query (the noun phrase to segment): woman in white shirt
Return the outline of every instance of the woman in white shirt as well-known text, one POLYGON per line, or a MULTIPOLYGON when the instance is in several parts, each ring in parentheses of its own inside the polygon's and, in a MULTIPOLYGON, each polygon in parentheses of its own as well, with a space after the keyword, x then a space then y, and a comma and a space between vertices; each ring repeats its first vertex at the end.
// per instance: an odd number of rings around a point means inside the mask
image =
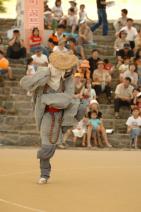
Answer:
POLYGON ((136 69, 137 69, 135 64, 133 63, 129 65, 129 70, 125 71, 123 75, 124 80, 127 76, 128 77, 131 79, 131 84, 136 87, 138 82, 138 75, 136 71, 136 69))
POLYGON ((57 0, 55 1, 55 5, 52 9, 52 13, 54 14, 54 19, 58 21, 58 23, 61 19, 63 15, 63 10, 61 4, 61 0, 57 0))

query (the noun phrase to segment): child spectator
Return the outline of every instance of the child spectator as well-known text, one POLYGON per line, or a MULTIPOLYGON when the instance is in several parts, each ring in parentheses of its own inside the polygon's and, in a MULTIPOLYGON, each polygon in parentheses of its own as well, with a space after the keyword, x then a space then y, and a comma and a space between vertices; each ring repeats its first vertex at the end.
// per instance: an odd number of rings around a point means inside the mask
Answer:
POLYGON ((4 57, 4 53, 0 50, 0 75, 3 76, 6 74, 8 74, 9 81, 10 80, 14 80, 12 70, 10 66, 9 65, 9 61, 4 57))
POLYGON ((68 14, 67 21, 67 25, 68 31, 69 29, 71 33, 75 33, 78 23, 77 16, 76 16, 74 8, 70 8, 68 14))
POLYGON ((80 60, 84 60, 85 59, 85 55, 83 47, 81 45, 77 45, 76 39, 71 37, 72 38, 69 38, 67 43, 68 45, 66 46, 70 49, 69 50, 73 52, 73 54, 75 54, 80 60))
POLYGON ((93 112, 89 112, 89 122, 87 134, 87 139, 88 147, 91 147, 91 138, 93 133, 94 143, 95 144, 93 145, 98 146, 99 143, 97 139, 97 132, 101 131, 100 130, 101 122, 101 120, 97 118, 97 111, 91 111, 93 112))
POLYGON ((131 110, 136 106, 137 102, 137 98, 139 93, 140 93, 140 89, 138 88, 134 88, 132 94, 131 106, 131 110))
POLYGON ((52 8, 52 12, 54 16, 53 18, 58 22, 60 22, 61 19, 63 15, 63 10, 61 4, 62 3, 61 0, 56 0, 55 3, 54 7, 52 8))
POLYGON ((113 72, 114 68, 113 64, 112 64, 108 61, 110 60, 106 58, 105 60, 104 58, 104 66, 105 70, 109 72, 110 76, 113 72))
POLYGON ((83 96, 82 103, 87 106, 89 105, 90 101, 96 99, 96 95, 95 91, 91 86, 91 80, 87 80, 85 84, 85 88, 83 92, 83 96))
POLYGON ((110 148, 113 146, 109 143, 107 136, 106 131, 103 125, 102 121, 98 116, 98 112, 94 110, 93 110, 89 112, 90 124, 88 125, 87 138, 87 142, 89 147, 91 146, 91 142, 90 141, 93 133, 94 141, 95 146, 99 146, 100 145, 99 140, 101 135, 103 137, 103 141, 106 146, 110 148))
POLYGON ((48 66, 48 60, 47 56, 42 53, 42 49, 39 47, 37 47, 35 51, 35 54, 32 56, 34 63, 37 67, 40 66, 48 66))
POLYGON ((93 42, 93 34, 90 28, 87 24, 85 20, 83 20, 80 22, 79 29, 79 34, 78 43, 82 45, 85 44, 92 44, 93 42))
POLYGON ((78 138, 82 138, 82 146, 86 146, 86 137, 87 131, 88 119, 86 116, 77 124, 76 128, 75 128, 72 130, 73 134, 73 143, 76 144, 78 138))
POLYGON ((69 1, 70 5, 70 8, 73 8, 76 16, 78 12, 77 4, 75 0, 71 0, 73 1, 69 1))
POLYGON ((123 75, 123 78, 129 77, 131 80, 131 85, 134 85, 132 86, 137 87, 138 79, 138 75, 136 71, 137 69, 136 65, 133 63, 129 65, 129 70, 126 70, 123 75))
POLYGON ((2 37, 0 35, 0 50, 4 52, 4 46, 2 37))
POLYGON ((126 123, 127 127, 127 131, 130 135, 130 139, 131 139, 130 145, 131 147, 135 147, 136 150, 138 147, 138 136, 141 135, 141 118, 139 114, 140 114, 139 110, 138 108, 134 108, 132 112, 132 116, 129 117, 126 123))
POLYGON ((31 75, 31 76, 35 74, 36 73, 34 65, 34 61, 33 58, 29 58, 28 57, 27 62, 26 75, 31 75))
POLYGON ((131 59, 127 58, 123 60, 125 61, 120 65, 119 65, 118 69, 119 73, 119 76, 120 82, 123 82, 124 76, 124 72, 129 71, 129 68, 130 60, 131 59))
POLYGON ((136 106, 139 110, 141 116, 141 93, 138 93, 137 97, 136 106))
POLYGON ((86 21, 87 17, 87 14, 85 10, 85 5, 83 4, 80 5, 79 18, 79 23, 82 21, 86 21))
POLYGON ((56 46, 53 48, 53 52, 65 52, 63 53, 68 52, 68 49, 64 46, 66 46, 66 41, 63 39, 59 41, 58 46, 56 46))

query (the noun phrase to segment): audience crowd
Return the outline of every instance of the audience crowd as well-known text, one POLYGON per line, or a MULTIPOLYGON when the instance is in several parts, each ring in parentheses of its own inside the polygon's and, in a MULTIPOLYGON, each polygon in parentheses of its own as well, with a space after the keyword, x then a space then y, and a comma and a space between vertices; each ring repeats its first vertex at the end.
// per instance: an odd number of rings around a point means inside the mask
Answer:
MULTIPOLYGON (((92 48, 95 42, 93 33, 88 18, 85 5, 81 4, 79 9, 76 1, 69 1, 70 5, 67 16, 64 13, 61 0, 56 0, 53 8, 49 8, 48 1, 44 1, 44 10, 45 28, 53 31, 49 36, 46 46, 43 45, 43 40, 37 27, 34 28, 29 38, 29 44, 30 54, 27 54, 24 42, 21 38, 20 31, 18 30, 13 30, 13 36, 8 43, 8 47, 6 53, 3 47, 3 39, 0 37, 0 74, 3 78, 7 73, 9 80, 14 80, 9 61, 13 60, 26 59, 27 63, 26 73, 31 76, 36 73, 38 66, 48 66, 49 62, 49 55, 53 52, 74 53, 79 59, 79 65, 73 76, 75 87, 75 93, 74 98, 82 103, 86 109, 86 113, 82 120, 64 134, 62 145, 65 145, 70 136, 73 137, 73 143, 76 144, 78 140, 81 142, 82 146, 94 147, 101 146, 103 144, 108 147, 112 147, 108 140, 106 130, 103 123, 101 110, 100 107, 100 96, 105 92, 107 99, 107 104, 114 104, 115 116, 116 119, 120 118, 120 109, 124 106, 128 107, 131 114, 126 123, 128 133, 130 134, 131 142, 131 146, 137 147, 137 139, 140 134, 141 136, 141 120, 140 116, 141 112, 141 29, 135 28, 133 19, 129 17, 127 9, 121 9, 121 16, 113 24, 115 31, 115 42, 113 47, 115 54, 115 63, 111 64, 107 58, 103 59, 102 54, 98 48, 93 48, 90 58, 86 55, 84 50, 87 46, 92 48), (118 83, 113 91, 112 82, 113 76, 116 72, 119 76, 118 83), (114 103, 112 95, 114 92, 114 103)), ((0 107, 0 113, 4 112, 4 109, 0 107)), ((31 96, 32 94, 28 93, 27 95, 31 96)))

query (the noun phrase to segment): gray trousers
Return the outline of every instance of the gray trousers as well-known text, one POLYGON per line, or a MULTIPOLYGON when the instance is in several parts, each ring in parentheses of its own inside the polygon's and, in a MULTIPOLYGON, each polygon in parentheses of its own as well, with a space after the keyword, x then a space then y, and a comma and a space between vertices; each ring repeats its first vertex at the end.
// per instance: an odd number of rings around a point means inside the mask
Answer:
POLYGON ((52 144, 48 145, 42 145, 41 149, 37 152, 37 158, 40 159, 40 163, 41 177, 43 177, 47 179, 50 177, 51 167, 50 160, 53 156, 55 152, 56 148, 56 145, 55 144, 52 144))
POLYGON ((40 150, 37 153, 37 158, 40 159, 40 163, 41 177, 43 177, 47 179, 50 177, 51 167, 50 160, 53 156, 55 152, 56 148, 56 144, 59 140, 60 142, 61 134, 61 128, 62 112, 52 113, 48 113, 48 112, 44 114, 41 125, 40 131, 41 141, 42 145, 40 150))

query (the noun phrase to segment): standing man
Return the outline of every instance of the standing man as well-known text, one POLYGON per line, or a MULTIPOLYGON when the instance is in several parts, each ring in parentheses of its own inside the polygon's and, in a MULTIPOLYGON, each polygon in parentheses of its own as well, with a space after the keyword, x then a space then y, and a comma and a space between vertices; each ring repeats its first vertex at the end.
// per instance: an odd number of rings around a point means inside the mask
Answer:
POLYGON ((98 27, 102 25, 103 27, 103 36, 104 36, 108 35, 108 23, 107 19, 106 6, 110 3, 105 1, 107 0, 96 0, 97 5, 98 21, 97 23, 92 25, 91 28, 92 32, 94 32, 98 27))

